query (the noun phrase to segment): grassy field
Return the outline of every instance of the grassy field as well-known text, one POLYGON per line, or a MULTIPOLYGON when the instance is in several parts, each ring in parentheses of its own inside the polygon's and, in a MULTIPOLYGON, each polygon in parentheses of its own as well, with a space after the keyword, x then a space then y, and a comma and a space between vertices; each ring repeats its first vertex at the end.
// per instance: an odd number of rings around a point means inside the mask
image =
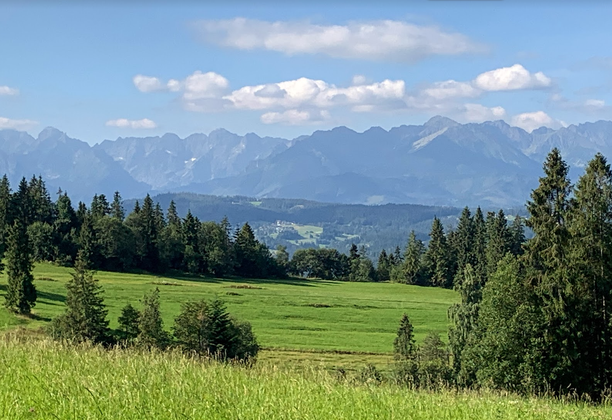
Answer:
POLYGON ((31 419, 243 419, 380 419, 443 420, 489 420, 612 419, 612 407, 606 404, 597 406, 544 399, 530 399, 492 393, 470 393, 413 391, 391 385, 356 385, 335 379, 331 374, 318 369, 298 372, 262 364, 249 368, 190 360, 178 354, 141 353, 117 350, 109 351, 84 347, 66 347, 48 340, 22 343, 10 339, 0 340, 0 418, 14 420, 31 419))
MULTIPOLYGON (((219 297, 227 303, 229 311, 239 318, 250 321, 261 345, 275 352, 263 352, 261 357, 277 360, 306 360, 329 364, 344 364, 385 363, 389 361, 392 345, 401 315, 406 312, 414 323, 417 341, 422 339, 427 332, 436 331, 445 339, 448 326, 447 309, 457 298, 454 291, 386 283, 354 283, 313 280, 257 280, 175 277, 104 272, 95 274, 104 289, 112 327, 116 327, 116 321, 122 307, 129 302, 137 306, 143 294, 156 287, 160 289, 162 301, 161 306, 166 328, 170 329, 183 301, 195 299, 219 297)), ((34 319, 17 317, 0 308, 0 329, 9 329, 19 325, 28 328, 42 326, 64 311, 65 283, 70 277, 70 269, 47 264, 37 264, 34 275, 39 297, 34 312, 34 319)), ((0 303, 6 287, 6 274, 0 280, 0 303)))

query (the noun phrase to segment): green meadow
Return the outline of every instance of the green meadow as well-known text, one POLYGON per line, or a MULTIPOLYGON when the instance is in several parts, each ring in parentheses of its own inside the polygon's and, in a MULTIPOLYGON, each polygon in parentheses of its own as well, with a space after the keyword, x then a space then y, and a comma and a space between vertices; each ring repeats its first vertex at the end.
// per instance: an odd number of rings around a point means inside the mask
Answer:
POLYGON ((531 420, 608 419, 612 417, 612 408, 608 404, 594 405, 541 398, 522 398, 510 394, 443 391, 416 391, 387 384, 354 383, 336 378, 329 372, 319 369, 295 370, 258 363, 252 368, 195 360, 176 353, 139 352, 135 350, 105 350, 87 347, 67 347, 49 340, 21 341, 8 337, 0 342, 0 364, 3 370, 0 379, 0 418, 13 420, 30 419, 265 419, 400 419, 423 420, 531 420))
MULTIPOLYGON (((261 346, 266 349, 260 357, 281 361, 313 360, 328 365, 363 365, 367 363, 382 364, 390 361, 392 346, 400 318, 405 311, 414 323, 417 342, 431 331, 439 332, 445 340, 448 326, 447 309, 457 298, 455 291, 388 283, 353 283, 333 281, 292 279, 279 280, 226 279, 105 272, 97 272, 96 277, 102 285, 112 327, 116 327, 121 308, 129 302, 138 307, 142 295, 156 287, 160 289, 165 327, 169 330, 182 302, 196 299, 218 297, 225 301, 231 314, 250 322, 261 346)), ((64 311, 65 283, 70 277, 70 269, 43 263, 35 265, 34 276, 39 297, 31 318, 18 317, 0 308, 0 328, 6 330, 14 327, 39 328, 64 311)), ((6 274, 0 279, 0 301, 6 291, 6 274)))

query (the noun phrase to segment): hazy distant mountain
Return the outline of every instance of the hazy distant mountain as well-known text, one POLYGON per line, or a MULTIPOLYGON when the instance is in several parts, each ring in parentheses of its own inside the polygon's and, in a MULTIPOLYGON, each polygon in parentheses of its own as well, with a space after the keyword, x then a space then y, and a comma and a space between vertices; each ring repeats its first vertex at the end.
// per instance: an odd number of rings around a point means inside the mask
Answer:
POLYGON ((286 149, 291 144, 288 140, 268 137, 262 138, 254 134, 239 136, 219 128, 209 134, 194 134, 182 140, 174 134, 166 134, 161 137, 133 138, 120 138, 114 141, 106 140, 93 148, 110 156, 137 181, 144 182, 156 190, 187 186, 192 183, 241 174, 251 162, 268 157, 272 154, 286 149))
POLYGON ((180 191, 224 195, 300 198, 330 202, 376 204, 392 202, 458 206, 471 205, 513 206, 523 204, 538 181, 545 156, 554 147, 559 147, 576 176, 597 151, 612 156, 612 122, 604 121, 574 125, 556 130, 542 127, 530 133, 501 121, 491 121, 478 124, 461 124, 439 115, 422 125, 400 126, 390 130, 374 127, 362 133, 340 127, 291 140, 253 135, 240 136, 222 129, 206 134, 194 134, 184 139, 170 133, 160 137, 120 138, 114 141, 106 140, 92 147, 53 128, 44 129, 36 139, 26 133, 9 130, 0 131, 0 173, 7 172, 14 181, 24 175, 41 174, 53 188, 60 186, 79 199, 89 199, 95 192, 108 194, 117 189, 126 197, 136 197, 148 192, 180 191))
POLYGON ((53 195, 60 187, 68 192, 73 200, 91 200, 91 195, 103 193, 110 197, 119 188, 126 196, 135 196, 144 194, 150 189, 149 185, 137 181, 108 155, 91 147, 85 142, 71 138, 59 130, 50 127, 45 129, 35 139, 26 133, 9 130, 0 130, 0 174, 7 174, 14 188, 22 177, 42 176, 46 182, 49 190, 53 195))

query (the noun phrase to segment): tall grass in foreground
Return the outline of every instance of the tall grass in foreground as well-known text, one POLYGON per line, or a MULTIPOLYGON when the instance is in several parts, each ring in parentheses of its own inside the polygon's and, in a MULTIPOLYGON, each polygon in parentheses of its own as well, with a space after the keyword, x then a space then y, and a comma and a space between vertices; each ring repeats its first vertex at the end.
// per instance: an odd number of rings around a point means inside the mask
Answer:
POLYGON ((612 419, 612 407, 607 405, 595 406, 544 399, 525 399, 514 396, 489 393, 470 393, 413 391, 389 385, 352 385, 338 382, 330 373, 314 369, 298 372, 263 364, 251 368, 196 361, 176 353, 148 353, 131 350, 106 350, 89 347, 70 347, 50 341, 20 341, 5 335, 0 342, 0 417, 6 419, 297 419, 500 419, 612 419))

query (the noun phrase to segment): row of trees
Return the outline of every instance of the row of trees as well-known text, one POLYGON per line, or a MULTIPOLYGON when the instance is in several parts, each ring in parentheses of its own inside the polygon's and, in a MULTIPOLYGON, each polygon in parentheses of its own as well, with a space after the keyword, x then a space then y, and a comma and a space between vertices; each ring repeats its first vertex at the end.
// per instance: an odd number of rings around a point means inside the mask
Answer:
POLYGON ((446 232, 439 218, 434 218, 430 234, 430 239, 427 246, 411 231, 404 254, 397 247, 394 253, 381 252, 377 266, 377 278, 382 281, 387 280, 403 283, 451 288, 455 284, 461 283, 461 278, 464 267, 468 264, 474 267, 480 277, 485 278, 495 271, 497 263, 509 252, 518 256, 522 251, 521 247, 525 239, 523 219, 519 216, 514 217, 512 224, 508 225, 507 218, 503 211, 496 212, 488 212, 485 220, 482 210, 478 207, 473 217, 470 210, 466 207, 461 214, 457 227, 446 232))
POLYGON ((455 285, 461 296, 461 302, 448 311, 454 324, 449 334, 449 342, 453 358, 453 371, 457 384, 464 386, 489 386, 526 393, 537 392, 574 393, 599 399, 612 385, 612 171, 605 158, 599 153, 588 163, 584 174, 573 187, 568 176, 569 168, 555 148, 543 164, 544 174, 527 204, 529 215, 526 223, 535 235, 523 245, 522 252, 499 245, 488 246, 485 261, 479 260, 476 254, 465 254, 464 264, 458 268, 455 285), (494 265, 498 256, 504 256, 494 265))
POLYGON ((71 280, 67 283, 66 306, 65 313, 52 321, 50 331, 53 337, 72 342, 88 342, 107 345, 113 344, 163 350, 170 348, 177 348, 190 353, 207 356, 212 356, 222 360, 249 360, 255 358, 259 349, 256 339, 248 322, 238 321, 229 315, 223 302, 217 299, 208 302, 204 300, 183 302, 181 312, 175 319, 172 334, 165 330, 160 309, 160 294, 157 288, 144 296, 141 302, 142 310, 137 310, 130 302, 124 307, 118 320, 119 327, 117 331, 110 331, 103 296, 103 291, 79 253, 71 280))

